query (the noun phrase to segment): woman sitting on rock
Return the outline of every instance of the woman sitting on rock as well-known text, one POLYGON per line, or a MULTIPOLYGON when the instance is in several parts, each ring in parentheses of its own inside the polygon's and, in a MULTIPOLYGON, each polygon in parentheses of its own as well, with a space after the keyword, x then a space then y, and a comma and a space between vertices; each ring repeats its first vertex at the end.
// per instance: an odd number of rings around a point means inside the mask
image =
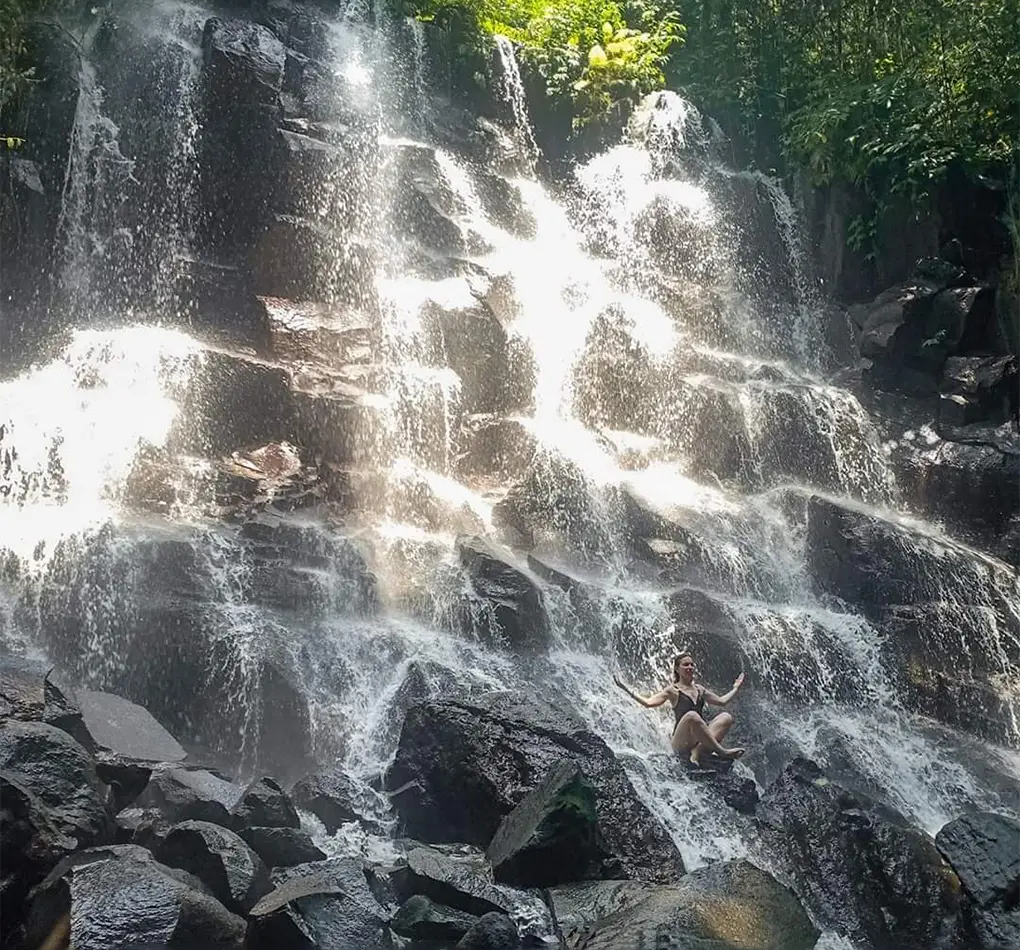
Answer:
POLYGON ((674 707, 675 723, 671 738, 672 749, 679 755, 688 755, 692 764, 699 765, 702 755, 707 751, 723 758, 736 759, 745 753, 743 748, 725 748, 720 744, 735 721, 729 712, 720 713, 707 723, 704 717, 705 704, 722 707, 727 706, 737 694, 745 678, 743 672, 737 677, 730 691, 720 697, 694 680, 696 669, 691 653, 682 653, 675 658, 673 668, 673 681, 660 691, 649 697, 643 697, 626 686, 618 676, 614 675, 614 683, 647 709, 657 707, 668 701, 674 707))

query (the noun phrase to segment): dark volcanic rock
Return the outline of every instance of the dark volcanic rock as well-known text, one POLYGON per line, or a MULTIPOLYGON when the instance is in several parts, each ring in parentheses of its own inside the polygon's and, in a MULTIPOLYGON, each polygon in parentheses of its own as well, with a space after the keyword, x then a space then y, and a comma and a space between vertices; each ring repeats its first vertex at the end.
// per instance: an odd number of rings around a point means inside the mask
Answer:
POLYGON ((295 804, 319 818, 331 835, 343 824, 357 820, 368 810, 370 801, 376 794, 367 786, 338 769, 333 768, 319 771, 300 779, 292 788, 291 795, 295 804))
POLYGON ((181 768, 170 768, 155 771, 144 790, 136 801, 136 806, 144 808, 156 808, 174 824, 184 821, 197 821, 210 822, 227 828, 231 827, 230 810, 235 806, 243 792, 241 788, 204 770, 189 770, 181 768))
POLYGON ((183 950, 241 950, 245 936, 245 922, 203 891, 201 883, 185 873, 158 863, 149 852, 132 844, 87 850, 68 858, 58 866, 37 891, 31 909, 28 946, 40 946, 59 925, 62 918, 69 914, 70 945, 79 950, 105 950, 112 947, 176 948, 183 950))
POLYGON ((25 904, 28 892, 61 859, 77 849, 77 841, 63 833, 50 818, 48 807, 16 779, 0 771, 0 852, 4 856, 0 868, 0 912, 4 925, 5 936, 13 941, 25 912, 25 904))
POLYGON ((496 880, 518 887, 547 887, 597 876, 604 856, 600 844, 594 791, 584 778, 578 765, 569 759, 551 767, 541 781, 501 823, 486 851, 496 880))
POLYGON ((977 813, 962 816, 946 824, 936 835, 936 845, 958 876, 964 891, 969 944, 977 950, 1006 950, 1020 945, 1020 823, 1009 817, 993 813, 977 813))
POLYGON ((485 862, 477 852, 464 854, 448 853, 432 848, 418 847, 408 852, 406 869, 398 886, 404 892, 423 895, 438 903, 462 912, 479 916, 493 911, 508 912, 514 908, 519 898, 512 890, 494 883, 485 862))
POLYGON ((384 950, 392 945, 386 927, 389 916, 368 890, 364 875, 352 882, 346 862, 333 862, 287 869, 276 888, 251 909, 251 945, 258 950, 276 950, 281 947, 362 950, 384 950))
POLYGON ((498 912, 491 912, 482 916, 461 939, 456 945, 456 950, 515 950, 521 945, 517 929, 510 917, 498 912))
POLYGON ((597 816, 611 859, 603 862, 602 875, 670 882, 683 872, 682 858, 666 831, 641 802, 620 764, 605 742, 571 716, 540 701, 516 694, 488 694, 475 702, 429 701, 409 708, 394 761, 386 777, 386 788, 393 792, 392 801, 409 834, 426 841, 461 841, 487 847, 502 821, 538 784, 549 768, 566 757, 576 762, 595 791, 597 816))
POLYGON ((958 881, 928 836, 909 827, 901 816, 827 779, 815 763, 797 758, 765 792, 758 810, 766 841, 792 881, 794 888, 819 923, 876 950, 929 950, 957 931, 958 881))
POLYGON ((240 829, 238 834, 258 855, 269 868, 288 867, 326 859, 326 854, 317 847, 308 833, 299 829, 289 828, 252 826, 240 829))
POLYGON ((449 941, 458 940, 465 935, 477 919, 474 915, 435 903, 424 895, 416 894, 408 898, 399 908, 390 925, 396 934, 418 940, 449 941))
POLYGON ((97 775, 92 758, 80 744, 60 729, 41 722, 22 722, 13 720, 0 725, 0 767, 12 781, 35 797, 46 809, 47 818, 61 833, 76 840, 79 848, 107 841, 112 833, 112 822, 106 808, 102 785, 97 775))
POLYGON ((154 850, 157 860, 169 866, 188 871, 204 883, 215 897, 231 910, 243 914, 272 889, 268 872, 258 855, 236 834, 221 826, 202 821, 186 821, 172 827, 167 835, 154 850))
POLYGON ((526 568, 516 566, 513 553, 479 537, 458 538, 457 549, 461 563, 467 571, 473 591, 478 599, 481 616, 466 618, 467 625, 482 637, 494 637, 516 647, 536 646, 544 643, 548 635, 548 623, 542 591, 537 581, 526 568))
POLYGON ((187 754, 176 740, 146 709, 114 694, 81 689, 77 694, 85 723, 95 742, 97 756, 109 755, 120 759, 154 763, 180 762, 187 754))
POLYGON ((204 67, 212 96, 222 95, 232 100, 246 104, 272 105, 276 103, 282 85, 286 53, 283 45, 268 29, 245 20, 225 20, 213 18, 206 23, 203 38, 204 67))
POLYGON ((16 656, 5 651, 0 657, 0 720, 40 721, 62 729, 87 748, 91 748, 90 738, 84 727, 80 706, 70 694, 55 682, 50 667, 42 662, 16 656))
POLYGON ((98 776, 112 788, 115 811, 129 805, 146 786, 154 763, 170 763, 182 761, 188 755, 173 736, 144 708, 114 694, 80 689, 78 696, 85 724, 94 742, 98 776))
POLYGON ((591 950, 637 950, 646 946, 668 947, 672 950, 694 950, 739 947, 749 950, 811 950, 819 934, 792 893, 770 875, 744 860, 718 864, 689 873, 674 887, 615 881, 580 883, 552 889, 549 893, 550 903, 560 925, 568 948, 591 950))
POLYGON ((274 827, 296 829, 300 827, 300 820, 294 807, 287 795, 272 778, 263 777, 250 784, 232 811, 235 828, 253 826, 274 827))

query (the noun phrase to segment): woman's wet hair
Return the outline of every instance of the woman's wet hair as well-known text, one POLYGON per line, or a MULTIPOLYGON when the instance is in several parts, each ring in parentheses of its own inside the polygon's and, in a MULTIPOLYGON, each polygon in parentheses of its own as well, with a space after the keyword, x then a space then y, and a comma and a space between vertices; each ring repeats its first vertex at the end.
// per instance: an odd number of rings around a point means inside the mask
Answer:
POLYGON ((674 679, 678 678, 679 674, 679 668, 681 661, 687 658, 693 659, 693 655, 688 651, 683 651, 675 656, 673 663, 673 671, 674 679))

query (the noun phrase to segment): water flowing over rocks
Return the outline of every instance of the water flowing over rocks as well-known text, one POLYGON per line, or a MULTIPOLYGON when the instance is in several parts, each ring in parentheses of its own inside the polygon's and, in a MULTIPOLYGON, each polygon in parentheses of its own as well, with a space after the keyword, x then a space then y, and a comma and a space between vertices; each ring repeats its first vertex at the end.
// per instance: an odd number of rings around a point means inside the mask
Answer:
POLYGON ((920 260, 912 277, 849 311, 819 297, 796 207, 777 179, 730 167, 731 147, 713 121, 672 91, 642 102, 621 141, 605 127, 587 135, 585 156, 538 155, 513 43, 500 39, 470 92, 446 81, 443 28, 354 3, 342 10, 290 0, 210 8, 162 0, 121 11, 115 29, 71 35, 39 24, 46 79, 28 88, 26 150, 0 156, 0 189, 18 204, 20 240, 0 242, 5 291, 0 333, 0 773, 4 944, 38 946, 50 935, 82 948, 151 937, 153 946, 383 948, 425 941, 476 949, 519 945, 810 948, 820 927, 858 949, 1012 947, 1015 919, 1016 748, 1020 748, 1017 368, 996 321, 1010 295, 948 261, 920 260), (645 696, 660 691, 679 649, 692 650, 701 683, 720 693, 745 672, 727 742, 747 749, 730 771, 692 770, 669 750, 670 709, 642 709, 611 684, 616 672, 645 696))

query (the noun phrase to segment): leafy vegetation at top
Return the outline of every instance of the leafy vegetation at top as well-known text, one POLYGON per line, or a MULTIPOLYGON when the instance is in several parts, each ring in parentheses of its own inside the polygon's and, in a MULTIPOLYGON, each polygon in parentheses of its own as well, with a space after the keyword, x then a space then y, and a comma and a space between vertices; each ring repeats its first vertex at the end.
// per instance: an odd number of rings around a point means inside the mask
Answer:
POLYGON ((974 174, 1006 172, 1015 157, 1020 126, 1020 4, 1013 0, 764 0, 672 0, 688 28, 688 45, 669 65, 668 76, 709 108, 731 117, 758 144, 780 141, 786 158, 808 169, 817 184, 846 179, 874 193, 923 192, 956 165, 974 174))
POLYGON ((608 111, 617 101, 635 101, 665 84, 664 67, 671 52, 682 43, 683 28, 675 11, 666 10, 648 0, 441 0, 410 0, 403 11, 446 28, 452 38, 451 55, 469 55, 493 35, 503 35, 518 45, 526 62, 542 77, 549 97, 570 103, 575 125, 580 126, 608 111))

